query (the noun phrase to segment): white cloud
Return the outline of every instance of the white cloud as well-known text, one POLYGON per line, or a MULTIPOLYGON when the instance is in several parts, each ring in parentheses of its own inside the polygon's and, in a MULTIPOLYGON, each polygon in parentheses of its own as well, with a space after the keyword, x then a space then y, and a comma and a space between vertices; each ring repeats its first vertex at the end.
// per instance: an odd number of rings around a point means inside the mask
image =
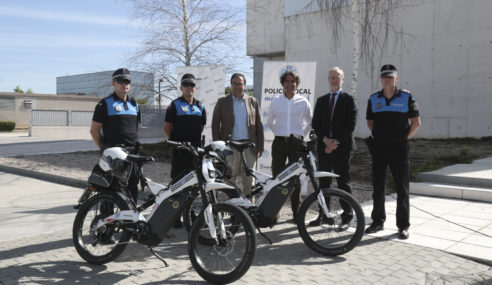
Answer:
POLYGON ((19 8, 3 6, 0 6, 0 16, 7 16, 20 17, 34 19, 57 21, 89 24, 118 26, 137 27, 141 27, 140 23, 132 21, 126 18, 120 18, 103 15, 97 15, 74 13, 63 11, 36 10, 31 10, 23 8, 19 8))
POLYGON ((104 38, 100 37, 93 37, 83 36, 85 37, 70 35, 57 35, 35 34, 16 34, 0 33, 0 38, 7 39, 9 40, 2 40, 2 45, 1 49, 25 47, 30 49, 35 48, 62 47, 84 47, 88 48, 93 47, 97 48, 112 47, 119 48, 123 47, 127 48, 136 47, 140 44, 136 41, 132 41, 127 39, 117 39, 106 37, 104 38))

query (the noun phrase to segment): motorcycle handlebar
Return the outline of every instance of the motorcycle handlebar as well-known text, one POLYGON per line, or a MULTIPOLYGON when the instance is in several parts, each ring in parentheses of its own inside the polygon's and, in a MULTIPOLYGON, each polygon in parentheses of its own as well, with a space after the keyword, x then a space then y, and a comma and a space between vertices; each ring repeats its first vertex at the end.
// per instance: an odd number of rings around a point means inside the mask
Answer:
POLYGON ((202 155, 206 153, 207 152, 203 149, 202 148, 193 146, 191 143, 187 142, 178 142, 169 140, 165 140, 164 142, 175 146, 179 149, 185 150, 189 152, 194 156, 199 158, 202 155))

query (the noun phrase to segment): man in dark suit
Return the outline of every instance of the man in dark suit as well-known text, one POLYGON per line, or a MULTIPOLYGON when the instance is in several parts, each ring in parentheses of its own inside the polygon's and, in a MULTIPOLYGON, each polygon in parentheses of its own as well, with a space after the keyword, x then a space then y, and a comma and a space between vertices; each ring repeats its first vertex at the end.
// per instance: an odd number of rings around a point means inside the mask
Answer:
MULTIPOLYGON (((337 67, 333 67, 329 72, 329 81, 331 92, 319 98, 315 106, 312 121, 312 126, 318 138, 317 153, 318 151, 318 169, 321 171, 333 171, 340 176, 336 180, 339 188, 351 194, 351 189, 350 162, 355 145, 353 134, 355 128, 357 115, 357 109, 354 98, 347 93, 342 91, 342 85, 344 81, 344 71, 337 67)), ((343 208, 341 229, 346 229, 353 215, 351 208, 346 204, 342 202, 341 207, 343 208)), ((331 178, 328 177, 324 178, 320 178, 320 188, 329 188, 331 184, 331 178)), ((310 222, 309 225, 314 226, 320 225, 322 218, 321 214, 317 219, 310 222)))

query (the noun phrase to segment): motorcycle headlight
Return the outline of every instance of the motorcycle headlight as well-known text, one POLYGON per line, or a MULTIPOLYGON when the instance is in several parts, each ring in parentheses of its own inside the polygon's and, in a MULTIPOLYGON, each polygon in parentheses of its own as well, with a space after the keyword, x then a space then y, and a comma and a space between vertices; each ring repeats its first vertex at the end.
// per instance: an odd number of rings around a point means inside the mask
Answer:
POLYGON ((211 159, 206 158, 202 160, 202 172, 203 176, 207 182, 211 182, 215 180, 216 176, 215 168, 214 167, 211 159))
POLYGON ((215 179, 216 177, 216 173, 215 169, 208 169, 209 176, 211 179, 215 179))

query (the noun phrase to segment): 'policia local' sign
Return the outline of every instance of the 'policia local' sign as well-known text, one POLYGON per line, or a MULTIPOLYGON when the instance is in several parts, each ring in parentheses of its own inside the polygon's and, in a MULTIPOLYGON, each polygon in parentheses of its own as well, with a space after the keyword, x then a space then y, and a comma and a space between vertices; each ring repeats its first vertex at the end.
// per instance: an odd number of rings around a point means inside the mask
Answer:
MULTIPOLYGON (((282 94, 284 93, 284 89, 282 88, 266 88, 263 90, 263 94, 270 94, 274 95, 278 94, 282 94)), ((310 95, 311 95, 312 90, 310 89, 298 89, 300 88, 296 89, 296 94, 309 96, 310 95)), ((271 100, 271 97, 270 98, 271 100)))
POLYGON ((295 62, 273 61, 265 61, 263 69, 263 78, 261 103, 262 121, 264 126, 265 142, 265 150, 261 157, 258 160, 257 169, 262 172, 271 174, 271 146, 274 136, 273 132, 266 126, 268 112, 271 101, 275 96, 283 96, 284 90, 280 82, 281 75, 287 71, 291 70, 298 74, 300 78, 300 83, 296 90, 296 94, 306 97, 310 103, 312 108, 314 109, 316 69, 316 62, 295 62))

